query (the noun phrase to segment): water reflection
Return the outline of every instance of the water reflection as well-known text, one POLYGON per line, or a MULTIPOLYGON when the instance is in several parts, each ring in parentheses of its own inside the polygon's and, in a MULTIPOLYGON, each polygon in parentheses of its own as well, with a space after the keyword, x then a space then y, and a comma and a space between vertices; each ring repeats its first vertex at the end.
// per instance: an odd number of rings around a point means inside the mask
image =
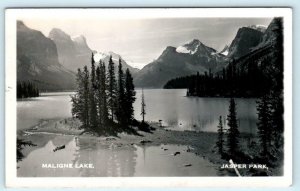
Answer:
POLYGON ((201 157, 197 156, 193 153, 187 151, 187 146, 177 145, 161 145, 159 146, 136 146, 136 152, 137 154, 135 172, 135 176, 216 176, 218 173, 215 166, 211 163, 205 160, 201 157), (181 153, 177 155, 173 154, 177 152, 181 153))
MULTIPOLYGON (((38 146, 30 151, 24 159, 18 163, 17 175, 20 177, 69 177, 73 176, 86 177, 113 177, 152 176, 216 176, 217 172, 215 168, 212 164, 200 157, 192 153, 186 151, 187 146, 170 145, 148 146, 125 145, 118 143, 104 143, 98 139, 84 138, 78 138, 70 136, 56 136, 48 141, 45 146, 43 140, 39 143, 35 142, 38 146), (41 164, 52 164, 56 166, 56 164, 73 164, 73 167, 83 164, 93 164, 94 168, 43 168, 41 164), (53 149, 64 144, 66 148, 53 153, 53 149), (174 156, 174 152, 180 152, 179 155, 174 156)), ((35 136, 35 134, 30 137, 36 141, 35 136)))
MULTIPOLYGON (((85 139, 69 136, 56 136, 55 138, 48 141, 45 145, 41 147, 42 142, 38 143, 39 147, 31 150, 23 160, 18 163, 18 176, 25 177, 42 177, 46 176, 50 177, 61 176, 70 176, 91 177, 95 176, 99 177, 114 176, 134 176, 134 170, 136 154, 135 152, 136 148, 132 147, 124 146, 121 148, 114 144, 108 145, 99 144, 97 139, 85 139), (69 164, 73 164, 73 167, 78 166, 81 164, 92 164, 95 168, 43 168, 41 164, 69 164), (53 149, 64 144, 66 148, 53 153, 53 149)), ((33 137, 34 141, 38 140, 33 137)))

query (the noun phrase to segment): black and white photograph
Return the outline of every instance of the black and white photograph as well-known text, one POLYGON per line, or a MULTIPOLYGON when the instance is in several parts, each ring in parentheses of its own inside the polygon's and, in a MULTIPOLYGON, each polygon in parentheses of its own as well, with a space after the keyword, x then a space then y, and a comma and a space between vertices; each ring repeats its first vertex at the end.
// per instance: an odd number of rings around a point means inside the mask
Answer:
MULTIPOLYGON (((270 179, 289 185, 291 180, 292 123, 291 94, 291 10, 287 8, 221 8, 217 9, 201 8, 103 9, 57 9, 6 9, 6 86, 8 90, 6 94, 6 114, 9 119, 6 124, 6 142, 7 176, 14 176, 16 180, 30 177, 33 185, 34 178, 66 178, 70 177, 111 178, 145 177, 166 178, 196 178, 194 182, 206 177, 217 178, 212 182, 207 182, 203 185, 218 184, 218 178, 245 178, 249 178, 252 184, 255 179, 262 184, 270 179)), ((240 184, 248 179, 240 179, 240 184)))

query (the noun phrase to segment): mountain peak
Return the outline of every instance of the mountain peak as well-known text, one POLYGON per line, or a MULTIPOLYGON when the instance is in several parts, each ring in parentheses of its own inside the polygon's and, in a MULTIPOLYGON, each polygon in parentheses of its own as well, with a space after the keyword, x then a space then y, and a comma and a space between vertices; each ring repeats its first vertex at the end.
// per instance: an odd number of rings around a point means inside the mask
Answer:
POLYGON ((216 52, 215 50, 207 46, 201 42, 201 41, 197 39, 194 39, 188 43, 185 44, 176 48, 176 52, 178 53, 191 54, 191 55, 196 54, 194 53, 201 51, 208 52, 212 53, 210 52, 216 52))
POLYGON ((54 39, 71 39, 69 35, 60 29, 58 28, 53 28, 49 33, 49 38, 53 40, 54 39))
POLYGON ((199 45, 203 44, 197 39, 194 39, 188 43, 183 45, 176 48, 176 52, 181 53, 189 54, 193 54, 197 52, 199 45))
POLYGON ((17 22, 17 30, 33 30, 31 29, 30 29, 25 25, 23 21, 19 20, 17 22))
POLYGON ((17 26, 25 26, 24 22, 20 20, 17 20, 17 26))
POLYGON ((253 48, 257 46, 261 41, 261 39, 264 33, 258 30, 252 28, 246 27, 242 27, 241 29, 240 27, 235 37, 230 45, 229 50, 228 57, 237 58, 238 58, 246 54, 253 48))
POLYGON ((203 44, 199 41, 201 40, 195 39, 194 39, 188 44, 203 44))
POLYGON ((225 56, 227 56, 229 52, 229 46, 228 45, 224 45, 226 46, 221 50, 223 51, 218 52, 221 54, 225 56))
POLYGON ((86 40, 85 36, 81 35, 77 36, 75 36, 71 38, 73 41, 81 44, 86 44, 86 40))
POLYGON ((255 30, 257 30, 264 33, 266 31, 267 27, 268 26, 260 25, 251 25, 247 27, 255 30))
POLYGON ((258 47, 260 47, 267 44, 275 42, 277 38, 281 36, 282 34, 283 27, 282 24, 282 18, 279 18, 275 17, 270 23, 264 34, 262 38, 262 42, 261 43, 258 47))

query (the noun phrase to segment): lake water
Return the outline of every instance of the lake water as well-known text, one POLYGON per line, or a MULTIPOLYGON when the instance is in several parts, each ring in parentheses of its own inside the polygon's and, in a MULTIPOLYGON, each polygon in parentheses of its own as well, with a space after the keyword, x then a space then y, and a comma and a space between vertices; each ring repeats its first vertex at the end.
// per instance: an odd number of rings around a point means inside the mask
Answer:
POLYGON ((70 136, 59 136, 51 137, 43 135, 31 135, 30 139, 39 144, 38 148, 34 147, 32 151, 22 161, 18 162, 18 168, 17 175, 20 177, 68 177, 72 176, 87 177, 117 177, 121 176, 125 177, 140 176, 217 176, 218 172, 216 167, 211 163, 196 155, 190 152, 186 152, 186 146, 172 145, 147 146, 127 145, 119 146, 113 143, 106 145, 94 139, 87 140, 70 136), (49 164, 58 167, 63 164, 72 164, 71 168, 45 168, 43 165, 49 164), (53 152, 53 148, 62 144, 66 145, 65 149, 53 152), (91 168, 80 168, 84 164, 92 164, 91 168), (182 153, 175 156, 173 154, 178 151, 182 153))
MULTIPOLYGON (((178 90, 150 89, 145 89, 144 92, 146 107, 146 120, 157 122, 162 119, 162 124, 170 129, 179 130, 216 131, 217 129, 219 116, 223 116, 223 124, 226 129, 226 121, 225 119, 228 114, 229 100, 228 98, 209 98, 185 97, 186 90, 182 89, 178 90)), ((64 92, 60 93, 43 93, 41 97, 22 100, 17 102, 17 130, 26 129, 37 124, 40 119, 47 119, 71 117, 71 109, 72 105, 70 101, 70 96, 73 92, 64 92)), ((257 115, 255 99, 244 99, 240 98, 236 100, 238 121, 240 132, 256 133, 256 129, 257 115)), ((137 90, 136 97, 137 98, 134 104, 135 114, 136 119, 141 120, 141 90, 137 90)))
MULTIPOLYGON (((37 147, 26 147, 22 152, 26 156, 22 161, 18 162, 18 168, 17 172, 18 176, 30 177, 37 176, 48 176, 52 177, 65 176, 174 176, 217 176, 220 172, 209 162, 191 152, 185 152, 187 145, 163 145, 153 146, 123 145, 120 147, 112 142, 108 145, 96 139, 85 139, 81 137, 45 134, 34 134, 26 136, 26 140, 31 140, 37 147), (63 164, 67 164, 78 165, 86 163, 93 164, 93 168, 42 168, 42 164, 63 164), (55 152, 52 149, 65 144, 65 149, 55 152), (182 154, 175 156, 172 154, 178 151, 182 154)), ((226 128, 226 122, 225 118, 228 114, 229 99, 221 98, 207 98, 185 97, 186 90, 172 90, 148 89, 144 91, 146 107, 146 120, 158 122, 161 119, 163 125, 170 129, 180 130, 212 131, 216 133, 219 115, 223 116, 223 123, 226 128)), ((51 119, 71 117, 71 107, 70 96, 73 92, 63 92, 61 93, 43 93, 41 97, 21 100, 17 102, 17 129, 22 130, 27 129, 39 123, 40 119, 51 119)), ((256 123, 257 117, 255 99, 236 99, 237 107, 238 120, 240 131, 254 133, 256 130, 256 123)), ((141 90, 137 90, 136 101, 134 105, 136 119, 141 119, 141 90)))

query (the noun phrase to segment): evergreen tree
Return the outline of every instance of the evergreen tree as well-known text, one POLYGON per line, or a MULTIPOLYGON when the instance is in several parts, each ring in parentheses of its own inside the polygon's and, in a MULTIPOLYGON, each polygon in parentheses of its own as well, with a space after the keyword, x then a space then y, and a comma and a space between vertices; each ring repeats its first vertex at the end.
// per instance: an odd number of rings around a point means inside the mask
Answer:
POLYGON ((80 69, 79 68, 76 77, 77 87, 77 91, 72 97, 71 95, 72 107, 72 116, 75 118, 77 118, 84 124, 84 88, 83 79, 83 75, 80 69))
POLYGON ((121 59, 119 57, 118 74, 118 81, 117 100, 117 112, 116 114, 119 124, 125 125, 126 121, 125 116, 126 109, 125 96, 124 77, 124 75, 122 67, 121 59))
POLYGON ((17 85, 17 95, 16 93, 17 98, 22 98, 35 97, 39 97, 39 90, 37 86, 33 83, 29 81, 27 82, 19 82, 18 80, 17 85))
POLYGON ((133 104, 136 98, 135 97, 136 92, 135 92, 134 88, 133 79, 130 72, 128 68, 126 69, 125 84, 125 105, 126 113, 125 111, 126 124, 130 124, 134 118, 134 111, 133 104))
POLYGON ((95 66, 94 55, 92 52, 91 63, 91 72, 90 76, 91 76, 90 80, 89 101, 89 115, 90 125, 92 129, 96 129, 98 125, 97 120, 97 110, 95 97, 96 87, 96 81, 95 66))
POLYGON ((99 132, 103 130, 104 131, 102 124, 103 124, 103 121, 102 116, 103 118, 102 111, 103 113, 102 108, 103 110, 102 101, 102 97, 101 82, 102 78, 101 80, 101 73, 100 69, 101 61, 100 59, 100 65, 97 66, 96 71, 96 79, 97 89, 96 93, 97 109, 97 113, 98 123, 99 125, 98 130, 99 132))
POLYGON ((274 55, 275 61, 274 59, 275 64, 278 68, 277 71, 272 72, 272 73, 277 75, 274 76, 274 84, 271 92, 271 96, 270 101, 271 99, 272 119, 272 126, 274 130, 274 144, 276 148, 279 148, 276 150, 282 150, 283 148, 284 140, 283 142, 284 124, 284 120, 283 116, 284 112, 283 97, 283 81, 284 51, 283 40, 284 42, 283 35, 283 19, 281 18, 277 18, 273 21, 275 21, 277 26, 279 26, 273 31, 277 34, 276 36, 276 40, 274 46, 274 55))
POLYGON ((103 124, 106 124, 108 120, 108 115, 107 98, 107 91, 106 74, 106 69, 105 64, 103 61, 101 65, 100 64, 100 68, 101 78, 100 85, 102 88, 101 87, 101 92, 103 103, 102 101, 103 109, 102 107, 103 115, 103 124))
POLYGON ((236 106, 235 101, 232 97, 230 100, 229 111, 229 113, 227 117, 228 127, 229 125, 227 140, 228 151, 229 156, 233 156, 237 153, 239 144, 238 137, 239 139, 239 132, 237 123, 236 110, 236 106))
POLYGON ((141 102, 141 111, 142 119, 142 123, 145 123, 146 107, 146 106, 144 98, 144 92, 142 88, 141 102))
POLYGON ((223 148, 224 142, 224 133, 222 121, 222 116, 220 116, 219 119, 219 123, 217 133, 218 131, 218 139, 216 143, 216 146, 217 144, 219 154, 222 156, 224 152, 223 148))
POLYGON ((89 72, 87 66, 84 66, 84 69, 82 73, 83 93, 83 104, 84 102, 83 109, 83 125, 86 129, 90 129, 90 121, 89 102, 89 95, 90 93, 89 88, 90 90, 89 83, 89 72))
POLYGON ((273 134, 274 146, 279 149, 277 150, 282 150, 283 148, 284 140, 283 136, 284 130, 284 117, 283 94, 281 93, 277 93, 273 92, 270 105, 272 113, 271 114, 271 123, 272 123, 271 127, 273 127, 273 134))
POLYGON ((112 56, 110 56, 108 66, 107 80, 108 86, 108 98, 107 96, 108 104, 108 109, 110 113, 110 117, 113 122, 114 120, 115 111, 116 103, 116 84, 115 71, 114 64, 112 60, 112 56))
POLYGON ((258 132, 260 143, 262 149, 261 156, 264 157, 268 157, 269 153, 270 155, 270 150, 272 137, 272 133, 271 128, 272 128, 271 119, 271 112, 269 98, 267 95, 264 95, 258 102, 257 110, 258 112, 258 122, 257 124, 258 128, 258 132))

